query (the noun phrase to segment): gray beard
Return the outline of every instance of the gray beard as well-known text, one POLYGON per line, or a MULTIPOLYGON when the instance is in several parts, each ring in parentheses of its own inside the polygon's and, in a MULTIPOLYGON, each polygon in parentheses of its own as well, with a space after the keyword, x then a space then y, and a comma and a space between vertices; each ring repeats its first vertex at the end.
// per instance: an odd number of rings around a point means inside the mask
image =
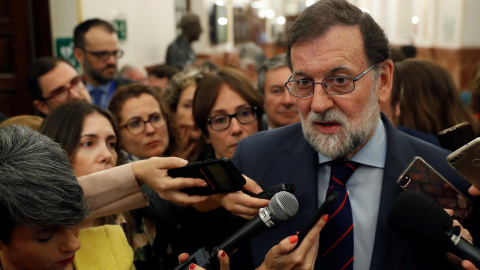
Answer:
POLYGON ((349 159, 354 152, 361 147, 366 144, 368 140, 374 132, 380 116, 380 104, 379 106, 376 90, 372 90, 368 102, 360 114, 360 118, 355 122, 349 122, 346 116, 337 107, 327 110, 322 114, 318 114, 310 111, 306 119, 300 114, 301 118, 301 123, 304 136, 309 143, 316 151, 333 160, 340 159, 349 159), (326 121, 338 122, 341 126, 339 132, 332 134, 326 134, 320 133, 314 123, 317 122, 324 122, 326 121))

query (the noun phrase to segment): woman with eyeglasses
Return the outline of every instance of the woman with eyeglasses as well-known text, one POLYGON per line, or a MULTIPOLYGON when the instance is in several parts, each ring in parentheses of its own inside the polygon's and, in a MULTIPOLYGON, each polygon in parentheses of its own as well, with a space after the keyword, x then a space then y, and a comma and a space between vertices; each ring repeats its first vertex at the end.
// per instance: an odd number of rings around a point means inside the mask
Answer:
MULTIPOLYGON (((141 191, 148 196, 150 201, 150 206, 146 209, 135 211, 134 216, 140 215, 145 224, 142 228, 148 228, 153 232, 149 235, 156 235, 160 240, 154 243, 170 243, 173 251, 169 253, 158 251, 159 248, 165 248, 165 246, 152 248, 156 251, 154 258, 161 257, 166 261, 176 264, 176 256, 181 252, 192 252, 204 245, 206 240, 202 244, 198 239, 208 237, 207 233, 199 235, 197 230, 195 239, 182 237, 186 231, 185 227, 181 225, 181 232, 177 229, 179 224, 192 224, 191 220, 199 218, 208 219, 209 214, 203 213, 222 207, 237 215, 251 218, 258 214, 258 208, 267 206, 269 201, 252 198, 245 194, 233 196, 229 195, 218 195, 217 197, 226 199, 210 200, 192 206, 197 210, 175 206, 158 197, 153 190, 143 186, 141 191), (148 222, 153 220, 155 224, 148 222)), ((163 113, 162 104, 154 88, 144 85, 132 84, 117 89, 112 98, 109 108, 115 117, 119 127, 119 141, 127 162, 151 157, 164 155, 169 143, 169 138, 166 120, 163 113)), ((249 179, 245 188, 254 193, 261 192, 252 187, 259 187, 249 179)), ((246 105, 238 110, 244 112, 243 108, 250 107, 246 105)), ((201 225, 196 225, 197 229, 201 225)))
POLYGON ((124 156, 123 163, 163 155, 169 144, 169 138, 166 120, 160 99, 153 87, 140 84, 133 84, 118 88, 114 94, 110 103, 109 108, 116 120, 119 127, 119 140, 124 156))
POLYGON ((223 157, 232 158, 236 148, 238 141, 261 130, 262 126, 263 104, 261 96, 259 92, 253 88, 248 78, 241 72, 231 68, 225 68, 208 75, 200 82, 194 97, 193 110, 194 119, 197 126, 199 126, 208 143, 212 146, 214 154, 216 158, 223 157))

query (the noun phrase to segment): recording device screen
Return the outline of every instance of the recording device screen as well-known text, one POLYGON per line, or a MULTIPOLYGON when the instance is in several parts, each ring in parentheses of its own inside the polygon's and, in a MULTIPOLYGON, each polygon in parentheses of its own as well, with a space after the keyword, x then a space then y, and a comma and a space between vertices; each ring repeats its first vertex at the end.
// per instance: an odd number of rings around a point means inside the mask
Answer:
POLYGON ((231 187, 235 183, 231 181, 233 180, 229 178, 226 172, 220 164, 212 164, 214 165, 207 166, 208 171, 210 172, 213 177, 213 178, 217 179, 217 183, 221 189, 227 189, 231 187))

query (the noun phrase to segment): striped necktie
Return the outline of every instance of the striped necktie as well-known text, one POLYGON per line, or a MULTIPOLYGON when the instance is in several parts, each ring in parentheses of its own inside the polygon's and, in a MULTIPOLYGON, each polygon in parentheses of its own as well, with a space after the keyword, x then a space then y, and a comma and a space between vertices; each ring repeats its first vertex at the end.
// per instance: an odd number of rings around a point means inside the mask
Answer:
POLYGON ((339 195, 329 208, 328 212, 329 218, 325 226, 321 231, 319 253, 321 260, 322 269, 327 270, 353 269, 354 250, 353 245, 354 237, 352 211, 346 187, 346 183, 359 164, 351 161, 346 162, 338 161, 331 161, 331 172, 329 186, 327 196, 332 193, 338 191, 339 195))

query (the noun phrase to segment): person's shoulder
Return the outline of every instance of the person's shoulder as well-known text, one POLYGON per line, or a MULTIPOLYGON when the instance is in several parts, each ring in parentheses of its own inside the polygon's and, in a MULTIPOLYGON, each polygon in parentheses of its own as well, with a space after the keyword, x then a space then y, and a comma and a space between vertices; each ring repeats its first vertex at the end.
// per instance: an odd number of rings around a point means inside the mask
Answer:
POLYGON ((297 123, 273 129, 263 131, 253 134, 243 140, 247 143, 258 143, 262 144, 269 143, 276 143, 284 141, 288 141, 292 139, 293 136, 299 135, 303 137, 302 127, 300 123, 297 123))

